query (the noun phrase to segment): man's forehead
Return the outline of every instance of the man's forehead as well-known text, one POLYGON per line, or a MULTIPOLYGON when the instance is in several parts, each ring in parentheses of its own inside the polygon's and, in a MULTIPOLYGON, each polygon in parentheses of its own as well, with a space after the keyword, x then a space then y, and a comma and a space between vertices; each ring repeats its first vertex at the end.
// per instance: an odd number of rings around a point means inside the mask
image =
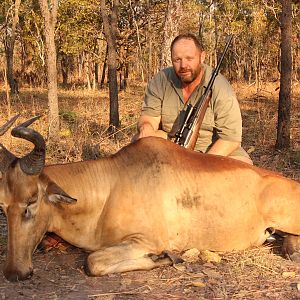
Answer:
POLYGON ((199 50, 196 46, 193 40, 189 39, 182 39, 178 41, 173 45, 172 54, 182 50, 186 50, 193 51, 199 50))

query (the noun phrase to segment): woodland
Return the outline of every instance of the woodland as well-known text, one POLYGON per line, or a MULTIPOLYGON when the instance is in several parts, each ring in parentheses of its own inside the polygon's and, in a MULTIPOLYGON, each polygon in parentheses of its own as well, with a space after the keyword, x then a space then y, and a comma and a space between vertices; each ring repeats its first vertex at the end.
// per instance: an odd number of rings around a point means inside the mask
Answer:
MULTIPOLYGON (((230 34, 234 34, 234 42, 223 66, 222 72, 226 74, 230 81, 255 84, 259 91, 262 82, 279 81, 282 73, 281 82, 281 99, 279 107, 279 121, 284 121, 283 132, 278 133, 282 139, 289 139, 290 99, 292 81, 298 82, 300 75, 299 44, 300 26, 299 1, 254 0, 230 1, 202 1, 198 0, 184 1, 179 0, 167 1, 127 1, 45 0, 20 0, 12 1, 4 0, 0 6, 0 28, 1 32, 0 57, 0 77, 7 91, 6 101, 10 102, 10 94, 15 94, 24 86, 48 88, 49 120, 49 139, 57 137, 59 129, 59 102, 56 88, 97 90, 102 89, 108 84, 110 101, 110 124, 111 129, 120 127, 118 91, 125 90, 129 82, 146 82, 161 68, 170 64, 169 48, 171 41, 178 33, 191 32, 197 35, 208 53, 206 62, 212 66, 216 65, 218 56, 222 50, 226 36, 230 34)), ((288 141, 277 141, 278 148, 290 145, 288 141)))
MULTIPOLYGON (((243 147, 250 155, 255 165, 275 171, 300 182, 300 0, 207 0, 110 0, 1 0, 0 5, 0 126, 13 116, 20 113, 18 123, 37 115, 42 116, 31 126, 45 137, 47 147, 46 164, 73 162, 104 157, 114 153, 129 143, 136 130, 136 123, 139 116, 146 84, 158 70, 170 64, 170 43, 177 34, 190 32, 196 35, 203 44, 206 52, 206 63, 215 67, 229 35, 233 34, 233 39, 222 65, 220 72, 225 75, 233 86, 240 104, 243 121, 243 147)), ((80 249, 62 242, 46 253, 39 249, 33 254, 34 276, 25 282, 10 283, 0 274, 0 298, 5 299, 176 299, 300 299, 300 265, 287 260, 280 251, 282 240, 277 240, 275 244, 267 244, 261 247, 228 253, 220 253, 216 260, 191 259, 177 266, 98 277, 87 277, 82 267, 86 254, 80 249)), ((32 145, 24 140, 11 137, 9 132, 1 137, 1 143, 20 158, 32 149, 32 145)), ((4 266, 6 252, 7 228, 5 216, 0 212, 0 271, 4 266)))

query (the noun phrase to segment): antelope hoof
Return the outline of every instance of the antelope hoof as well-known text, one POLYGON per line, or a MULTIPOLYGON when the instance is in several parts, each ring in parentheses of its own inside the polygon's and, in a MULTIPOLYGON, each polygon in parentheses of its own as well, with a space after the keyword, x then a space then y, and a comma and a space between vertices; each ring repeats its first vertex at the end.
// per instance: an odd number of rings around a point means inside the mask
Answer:
POLYGON ((284 238, 283 247, 283 253, 285 256, 286 257, 294 262, 300 263, 300 236, 295 236, 289 235, 284 238))

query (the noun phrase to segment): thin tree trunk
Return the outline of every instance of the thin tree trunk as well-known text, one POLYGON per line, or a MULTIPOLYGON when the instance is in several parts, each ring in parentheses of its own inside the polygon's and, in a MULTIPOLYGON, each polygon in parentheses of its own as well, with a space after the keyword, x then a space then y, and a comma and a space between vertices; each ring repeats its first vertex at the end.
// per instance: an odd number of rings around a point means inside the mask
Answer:
POLYGON ((280 87, 279 98, 278 115, 277 138, 275 147, 277 149, 290 148, 290 128, 291 106, 291 89, 292 67, 291 45, 292 23, 292 5, 291 0, 281 0, 282 9, 281 20, 281 64, 280 87))
POLYGON ((178 29, 180 24, 180 20, 182 8, 182 0, 169 0, 168 3, 166 14, 164 27, 163 32, 163 41, 161 49, 160 67, 161 69, 172 65, 171 57, 170 52, 170 48, 172 40, 177 36, 179 31, 178 29))
POLYGON ((100 89, 102 89, 104 85, 106 71, 107 65, 108 48, 108 47, 107 45, 106 49, 105 58, 103 63, 102 74, 100 84, 100 89))
MULTIPOLYGON (((153 72, 153 68, 152 55, 153 57, 152 50, 152 35, 151 30, 152 32, 151 18, 148 18, 147 25, 148 25, 148 29, 146 35, 147 33, 148 47, 148 55, 149 59, 148 64, 148 70, 147 74, 148 82, 152 77, 153 72)), ((149 0, 147 3, 147 4, 149 8, 149 0)))
POLYGON ((61 69, 63 82, 63 86, 66 87, 67 87, 68 83, 69 73, 69 66, 70 62, 68 56, 65 54, 63 54, 61 58, 61 69))
POLYGON ((11 115, 11 101, 9 91, 9 84, 8 84, 6 71, 4 68, 4 76, 5 90, 6 94, 7 108, 7 112, 9 118, 11 115))
POLYGON ((59 131, 59 112, 58 107, 57 84, 57 67, 56 60, 57 62, 55 43, 55 28, 57 17, 58 0, 39 0, 39 3, 44 21, 44 31, 46 51, 47 77, 48 92, 49 124, 49 130, 48 134, 49 140, 53 141, 57 140, 59 131))
POLYGON ((6 74, 8 83, 12 94, 18 93, 18 90, 16 80, 14 77, 14 48, 15 44, 16 28, 17 25, 19 20, 19 10, 21 2, 21 0, 16 0, 14 6, 14 14, 12 19, 12 23, 11 30, 10 29, 9 31, 7 26, 6 35, 5 45, 6 63, 7 61, 6 70, 6 74))
POLYGON ((144 65, 142 53, 142 49, 140 39, 140 33, 137 21, 136 20, 134 10, 133 11, 131 0, 129 0, 129 4, 131 11, 134 24, 136 28, 137 43, 138 45, 137 44, 138 59, 139 57, 138 61, 140 66, 141 74, 141 79, 144 83, 144 65))
POLYGON ((116 47, 117 25, 117 13, 119 2, 118 0, 114 0, 110 15, 109 16, 107 12, 105 0, 101 0, 100 3, 104 29, 104 33, 107 41, 108 51, 108 73, 109 87, 110 109, 110 116, 109 123, 110 131, 114 132, 116 127, 118 128, 120 124, 119 118, 118 97, 117 69, 117 54, 116 47))

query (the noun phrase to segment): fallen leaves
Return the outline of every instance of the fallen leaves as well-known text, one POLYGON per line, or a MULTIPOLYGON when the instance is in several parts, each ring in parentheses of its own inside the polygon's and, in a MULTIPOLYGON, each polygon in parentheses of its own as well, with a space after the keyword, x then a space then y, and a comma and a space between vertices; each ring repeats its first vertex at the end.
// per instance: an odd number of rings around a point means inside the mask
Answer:
POLYGON ((282 277, 285 278, 294 278, 296 275, 297 274, 293 271, 286 271, 282 273, 282 277))
POLYGON ((203 262, 210 262, 219 263, 221 262, 221 258, 220 255, 214 252, 212 252, 208 250, 205 250, 200 252, 199 257, 203 262))
POLYGON ((187 262, 191 262, 190 263, 198 261, 200 258, 204 263, 209 262, 219 263, 221 262, 221 258, 220 255, 214 252, 208 250, 204 250, 200 251, 197 249, 195 247, 184 252, 183 256, 182 254, 182 259, 187 262))
POLYGON ((194 248, 190 249, 184 252, 182 256, 182 259, 187 262, 195 262, 199 260, 199 256, 200 252, 198 249, 194 248))

